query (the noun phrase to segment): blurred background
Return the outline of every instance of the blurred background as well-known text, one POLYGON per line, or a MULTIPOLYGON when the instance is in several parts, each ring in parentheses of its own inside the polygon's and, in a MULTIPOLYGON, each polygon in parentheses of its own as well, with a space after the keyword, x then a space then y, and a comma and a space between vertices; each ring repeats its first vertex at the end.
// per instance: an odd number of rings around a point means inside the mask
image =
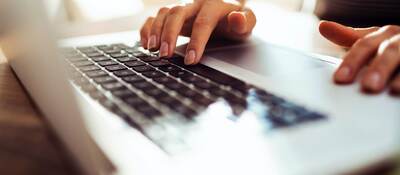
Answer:
MULTIPOLYGON (((130 30, 131 29, 138 29, 146 17, 156 14, 157 10, 161 7, 180 2, 179 0, 99 0, 46 0, 50 17, 56 21, 61 23, 65 32, 64 33, 66 37, 93 34, 106 33, 130 30)), ((315 0, 250 0, 249 3, 253 3, 255 2, 268 4, 270 7, 282 9, 290 11, 312 11, 315 0)))

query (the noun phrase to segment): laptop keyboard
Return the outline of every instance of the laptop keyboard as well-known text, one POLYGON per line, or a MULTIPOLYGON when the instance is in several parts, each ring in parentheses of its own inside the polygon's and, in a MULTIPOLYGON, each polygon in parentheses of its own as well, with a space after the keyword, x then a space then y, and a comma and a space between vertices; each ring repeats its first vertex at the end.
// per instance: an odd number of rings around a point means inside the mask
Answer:
POLYGON ((306 109, 274 95, 262 89, 202 64, 191 66, 185 66, 181 56, 175 55, 170 59, 161 59, 152 53, 145 51, 138 45, 132 47, 122 44, 92 46, 72 48, 63 48, 62 52, 70 65, 70 70, 74 84, 76 85, 110 111, 121 117, 132 125, 141 129, 150 122, 172 113, 189 121, 194 118, 211 104, 220 100, 224 101, 231 107, 233 114, 238 116, 244 111, 252 111, 263 118, 270 124, 271 128, 281 128, 296 125, 300 123, 324 119, 324 115, 306 109))

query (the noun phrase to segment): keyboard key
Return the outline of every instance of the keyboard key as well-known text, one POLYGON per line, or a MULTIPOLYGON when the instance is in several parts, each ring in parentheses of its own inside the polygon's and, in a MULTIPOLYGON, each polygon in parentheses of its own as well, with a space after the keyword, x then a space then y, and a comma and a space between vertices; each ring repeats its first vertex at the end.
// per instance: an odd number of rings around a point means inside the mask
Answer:
POLYGON ((132 75, 134 76, 129 76, 121 78, 126 82, 131 83, 132 83, 144 81, 146 80, 138 75, 132 75))
POLYGON ((116 58, 126 57, 130 56, 126 53, 116 53, 114 54, 110 54, 111 57, 116 58))
POLYGON ((88 66, 80 67, 79 69, 84 72, 92 71, 96 70, 100 70, 100 68, 95 65, 90 65, 92 66, 88 66))
POLYGON ((128 76, 135 75, 137 74, 132 71, 127 69, 123 70, 116 71, 112 72, 115 73, 113 74, 119 77, 123 77, 128 76))
POLYGON ((139 107, 135 108, 138 112, 142 113, 144 116, 154 118, 152 117, 160 116, 161 114, 161 112, 150 105, 142 105, 139 107))
POLYGON ((101 61, 97 63, 101 66, 105 66, 114 65, 118 64, 118 63, 112 60, 109 60, 105 61, 101 61))
POLYGON ((112 65, 110 66, 106 66, 105 68, 110 71, 115 71, 127 69, 122 65, 112 65))
POLYGON ((94 71, 86 72, 86 75, 91 78, 103 76, 109 75, 107 73, 101 70, 98 70, 94 71))
POLYGON ((146 81, 142 81, 144 82, 138 82, 132 83, 133 86, 138 89, 143 90, 153 89, 157 88, 156 86, 146 81))
POLYGON ((171 83, 170 83, 163 85, 170 89, 176 91, 178 91, 184 88, 186 88, 188 87, 178 82, 173 82, 171 83))
POLYGON ((160 89, 156 88, 154 89, 148 89, 146 90, 145 88, 144 93, 145 93, 150 96, 156 98, 165 97, 163 96, 168 96, 168 94, 160 89))
POLYGON ((149 66, 145 65, 143 66, 139 66, 131 68, 138 72, 143 72, 155 70, 155 69, 149 66))
POLYGON ((86 84, 89 84, 90 83, 89 80, 81 75, 80 75, 79 79, 78 77, 74 78, 74 81, 77 85, 82 86, 86 84))
POLYGON ((232 94, 231 93, 218 87, 216 87, 209 89, 208 92, 213 95, 219 97, 227 96, 228 94, 232 94))
POLYGON ((182 69, 174 65, 170 65, 172 64, 158 68, 165 72, 169 72, 182 70, 182 69))
POLYGON ((88 94, 94 99, 97 100, 103 100, 107 98, 101 93, 101 92, 97 90, 98 91, 93 91, 88 94))
POLYGON ((91 59, 96 62, 109 60, 111 59, 105 56, 99 56, 101 57, 97 57, 91 58, 91 59))
POLYGON ((158 101, 159 102, 171 108, 172 107, 173 107, 178 104, 181 104, 181 102, 177 99, 173 97, 169 96, 164 96, 166 97, 159 98, 158 101))
POLYGON ((193 83, 205 81, 206 80, 204 80, 201 78, 197 76, 191 75, 190 76, 182 77, 181 79, 186 82, 189 83, 193 83))
POLYGON ((202 81, 198 81, 193 83, 195 87, 196 86, 198 88, 205 90, 211 89, 216 87, 216 85, 214 85, 204 80, 202 81))
POLYGON ((135 93, 128 89, 119 89, 121 90, 117 90, 110 92, 115 96, 121 98, 126 98, 138 96, 135 93))
POLYGON ((198 97, 191 99, 198 104, 203 106, 207 106, 214 102, 214 101, 202 95, 203 96, 196 96, 198 97))
POLYGON ((157 67, 159 67, 171 65, 167 60, 163 59, 162 60, 149 62, 150 65, 157 67))
POLYGON ((74 62, 73 64, 78 67, 87 66, 92 65, 94 64, 90 61, 86 60, 84 61, 74 62))
POLYGON ((82 85, 82 90, 88 93, 91 92, 98 91, 96 87, 92 84, 89 83, 87 84, 82 85))
POLYGON ((102 86, 105 90, 109 90, 112 91, 122 89, 126 87, 122 84, 118 82, 111 82, 113 83, 108 83, 102 84, 102 86))
POLYGON ((138 96, 133 96, 135 97, 131 97, 125 98, 122 100, 132 107, 136 108, 136 107, 146 104, 148 104, 145 100, 138 96))
POLYGON ((152 71, 144 72, 143 75, 149 78, 156 78, 164 76, 166 76, 166 75, 160 72, 155 70, 156 71, 152 71))
POLYGON ((179 94, 185 97, 190 98, 190 99, 195 98, 199 96, 201 96, 201 94, 189 88, 185 89, 181 89, 180 91, 177 91, 179 94))
POLYGON ((109 76, 105 76, 103 77, 98 77, 93 79, 96 83, 103 84, 105 83, 116 82, 116 79, 112 78, 114 77, 109 76))
POLYGON ((116 108, 117 108, 116 104, 111 101, 112 100, 106 99, 101 100, 99 101, 102 106, 109 110, 111 110, 111 111, 115 109, 116 108))
POLYGON ((179 71, 172 71, 168 73, 173 76, 178 78, 185 77, 193 76, 194 75, 190 73, 190 72, 182 70, 177 70, 179 71))
POLYGON ((129 67, 131 67, 142 66, 146 64, 140 61, 128 61, 130 62, 125 62, 124 64, 129 67))
POLYGON ((121 43, 116 43, 118 44, 111 44, 110 46, 117 48, 124 49, 126 49, 131 48, 125 44, 121 43))
POLYGON ((170 83, 177 82, 177 81, 169 77, 165 77, 167 76, 163 77, 155 78, 153 80, 161 84, 166 84, 170 83))
POLYGON ((182 104, 176 104, 178 105, 174 105, 174 106, 170 108, 174 111, 184 116, 189 118, 195 116, 197 114, 196 111, 193 110, 186 106, 182 104))
POLYGON ((92 52, 94 53, 89 53, 85 55, 89 57, 89 58, 98 57, 104 56, 102 53, 98 52, 92 52))
POLYGON ((148 62, 157 61, 161 59, 157 57, 146 56, 144 57, 140 57, 138 58, 145 62, 148 62))
POLYGON ((134 61, 138 60, 138 59, 131 57, 120 57, 115 59, 119 60, 117 61, 123 62, 134 61))
POLYGON ((107 54, 116 54, 121 53, 121 49, 115 48, 109 50, 105 50, 103 51, 107 54))

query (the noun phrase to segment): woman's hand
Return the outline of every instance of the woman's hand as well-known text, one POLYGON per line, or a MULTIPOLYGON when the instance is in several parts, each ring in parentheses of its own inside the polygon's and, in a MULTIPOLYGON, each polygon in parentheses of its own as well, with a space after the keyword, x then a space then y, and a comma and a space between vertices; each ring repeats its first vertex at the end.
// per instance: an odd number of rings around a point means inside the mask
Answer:
POLYGON ((322 21, 319 27, 321 34, 329 40, 341 46, 349 48, 348 53, 344 56, 343 61, 334 76, 335 83, 344 84, 348 84, 354 82, 356 78, 364 68, 366 69, 361 78, 361 88, 367 92, 376 93, 380 92, 390 85, 391 93, 400 94, 400 26, 390 25, 382 27, 360 28, 353 28, 345 26, 332 22, 322 21))
POLYGON ((189 36, 190 40, 187 48, 184 62, 189 65, 199 63, 206 45, 210 37, 222 37, 235 40, 243 40, 249 36, 256 23, 256 18, 251 10, 243 8, 244 4, 244 0, 195 0, 191 3, 175 6, 171 8, 165 7, 160 9, 156 17, 151 17, 147 19, 140 32, 141 38, 141 43, 144 48, 153 51, 159 50, 160 57, 172 57, 176 46, 178 35, 189 36))

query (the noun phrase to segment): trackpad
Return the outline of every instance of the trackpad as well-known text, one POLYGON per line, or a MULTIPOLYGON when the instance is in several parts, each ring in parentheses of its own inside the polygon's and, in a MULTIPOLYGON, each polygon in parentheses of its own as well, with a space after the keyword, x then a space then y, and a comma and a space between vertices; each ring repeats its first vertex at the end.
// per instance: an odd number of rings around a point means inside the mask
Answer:
POLYGON ((261 75, 267 76, 288 75, 293 75, 317 68, 320 68, 326 66, 326 62, 316 59, 297 51, 272 45, 256 39, 252 39, 246 42, 236 43, 228 42, 224 43, 220 41, 219 43, 212 43, 208 44, 205 55, 229 63, 261 75))

